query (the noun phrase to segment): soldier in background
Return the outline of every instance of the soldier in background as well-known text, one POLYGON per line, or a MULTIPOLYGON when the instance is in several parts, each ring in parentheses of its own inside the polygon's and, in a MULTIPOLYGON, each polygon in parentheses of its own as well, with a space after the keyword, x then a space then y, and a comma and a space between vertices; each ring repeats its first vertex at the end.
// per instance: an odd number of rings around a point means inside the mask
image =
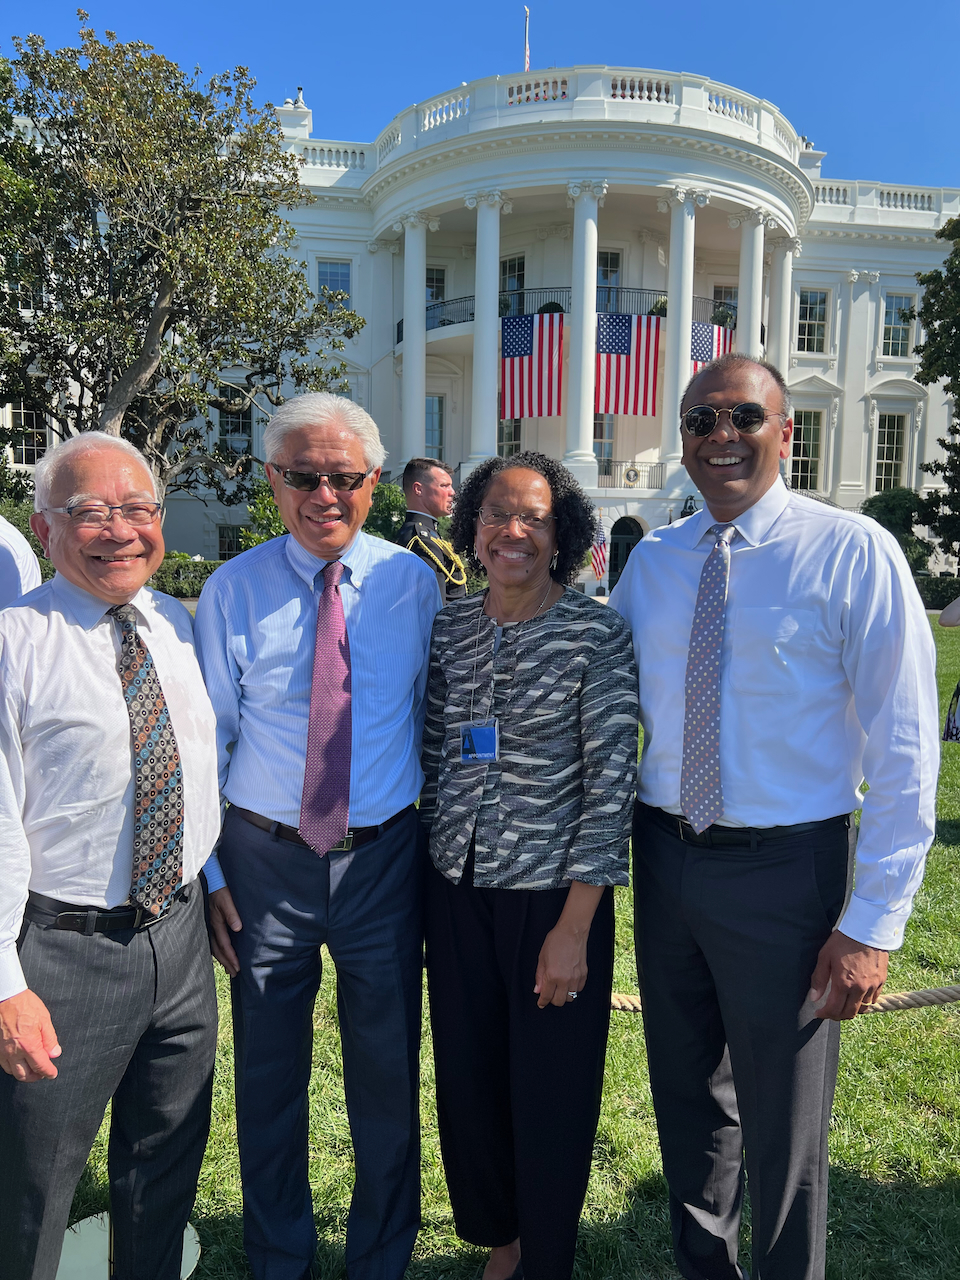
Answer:
POLYGON ((440 461, 423 458, 412 458, 405 466, 402 483, 407 505, 405 520, 396 538, 398 544, 414 552, 435 571, 444 604, 467 595, 465 566, 450 544, 438 535, 438 521, 441 516, 448 516, 453 509, 454 491, 450 468, 440 461))

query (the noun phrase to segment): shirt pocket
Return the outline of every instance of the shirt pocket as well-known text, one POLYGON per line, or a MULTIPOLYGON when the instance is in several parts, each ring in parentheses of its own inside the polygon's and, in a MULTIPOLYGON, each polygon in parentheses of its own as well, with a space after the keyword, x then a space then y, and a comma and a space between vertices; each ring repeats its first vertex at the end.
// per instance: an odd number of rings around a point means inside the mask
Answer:
POLYGON ((816 614, 811 610, 764 607, 736 609, 732 618, 729 676, 730 688, 739 695, 771 696, 796 695, 803 691, 805 671, 805 656, 813 640, 816 614))

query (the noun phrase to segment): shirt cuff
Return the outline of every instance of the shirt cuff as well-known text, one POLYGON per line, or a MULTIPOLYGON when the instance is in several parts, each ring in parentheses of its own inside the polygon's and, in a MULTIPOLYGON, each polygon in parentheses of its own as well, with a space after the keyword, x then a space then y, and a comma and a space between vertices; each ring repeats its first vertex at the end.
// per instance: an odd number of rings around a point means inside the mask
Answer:
POLYGON ((208 893, 212 893, 226 887, 226 881, 219 863, 217 853, 213 852, 209 856, 202 869, 206 880, 208 893))
POLYGON ((887 951, 897 950, 903 945, 905 928, 912 911, 912 901, 896 910, 861 899, 854 894, 837 926, 838 930, 859 943, 887 951))
POLYGON ((20 962, 15 940, 0 947, 0 1000, 5 1000, 28 989, 20 962))

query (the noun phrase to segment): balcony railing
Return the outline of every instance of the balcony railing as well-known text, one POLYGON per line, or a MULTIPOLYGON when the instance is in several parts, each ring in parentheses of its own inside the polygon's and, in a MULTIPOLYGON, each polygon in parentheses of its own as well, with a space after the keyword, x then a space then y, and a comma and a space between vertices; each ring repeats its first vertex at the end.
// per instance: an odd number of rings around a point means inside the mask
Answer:
POLYGON ((601 458, 598 462, 598 487, 603 488, 660 490, 663 486, 664 464, 660 462, 652 463, 629 461, 619 461, 601 458))
MULTIPOLYGON (((668 299, 662 290, 650 290, 604 285, 597 288, 597 312, 605 314, 654 315, 666 316, 668 299)), ((501 318, 555 312, 570 313, 570 287, 553 287, 501 292, 499 296, 499 314, 501 318)), ((474 295, 466 297, 428 304, 426 308, 426 331, 474 321, 474 295)), ((736 304, 699 297, 693 297, 693 322, 713 323, 723 327, 736 328, 736 304)), ((403 342, 403 318, 396 325, 396 345, 403 342)))

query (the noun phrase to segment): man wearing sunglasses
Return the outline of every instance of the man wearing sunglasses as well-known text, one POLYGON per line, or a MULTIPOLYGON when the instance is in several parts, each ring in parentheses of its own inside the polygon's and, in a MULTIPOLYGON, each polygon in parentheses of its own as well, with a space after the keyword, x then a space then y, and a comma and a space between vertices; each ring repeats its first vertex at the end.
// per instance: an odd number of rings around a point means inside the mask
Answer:
POLYGON ((745 1170, 751 1197, 754 1274, 766 1280, 823 1280, 825 1262, 828 1126, 838 1063, 839 1023, 876 999, 886 978, 888 951, 900 947, 933 832, 938 739, 934 654, 929 625, 902 553, 893 538, 873 521, 785 489, 779 463, 789 458, 793 426, 784 378, 768 364, 733 353, 707 365, 688 385, 682 404, 683 463, 706 504, 701 512, 650 533, 632 554, 609 602, 631 623, 637 657, 644 741, 634 830, 636 937, 652 1089, 670 1198, 676 1259, 686 1280, 737 1280, 748 1273, 736 1259, 745 1170), (862 805, 859 839, 849 815, 862 805))
POLYGON ((321 974, 320 946, 325 945, 336 966, 344 1080, 357 1175, 347 1229, 346 1261, 349 1280, 401 1280, 420 1225, 418 1087, 422 963, 419 822, 414 805, 422 784, 419 755, 430 633, 440 599, 435 575, 415 555, 361 531, 385 455, 375 423, 358 405, 322 392, 293 398, 279 409, 264 433, 268 477, 288 535, 260 545, 229 562, 208 580, 197 610, 198 653, 217 716, 222 795, 229 802, 217 859, 208 862, 213 950, 232 977, 238 1135, 243 1183, 245 1248, 255 1280, 302 1280, 312 1274, 317 1242, 308 1172, 308 1086, 311 1072, 313 1011, 321 974))

